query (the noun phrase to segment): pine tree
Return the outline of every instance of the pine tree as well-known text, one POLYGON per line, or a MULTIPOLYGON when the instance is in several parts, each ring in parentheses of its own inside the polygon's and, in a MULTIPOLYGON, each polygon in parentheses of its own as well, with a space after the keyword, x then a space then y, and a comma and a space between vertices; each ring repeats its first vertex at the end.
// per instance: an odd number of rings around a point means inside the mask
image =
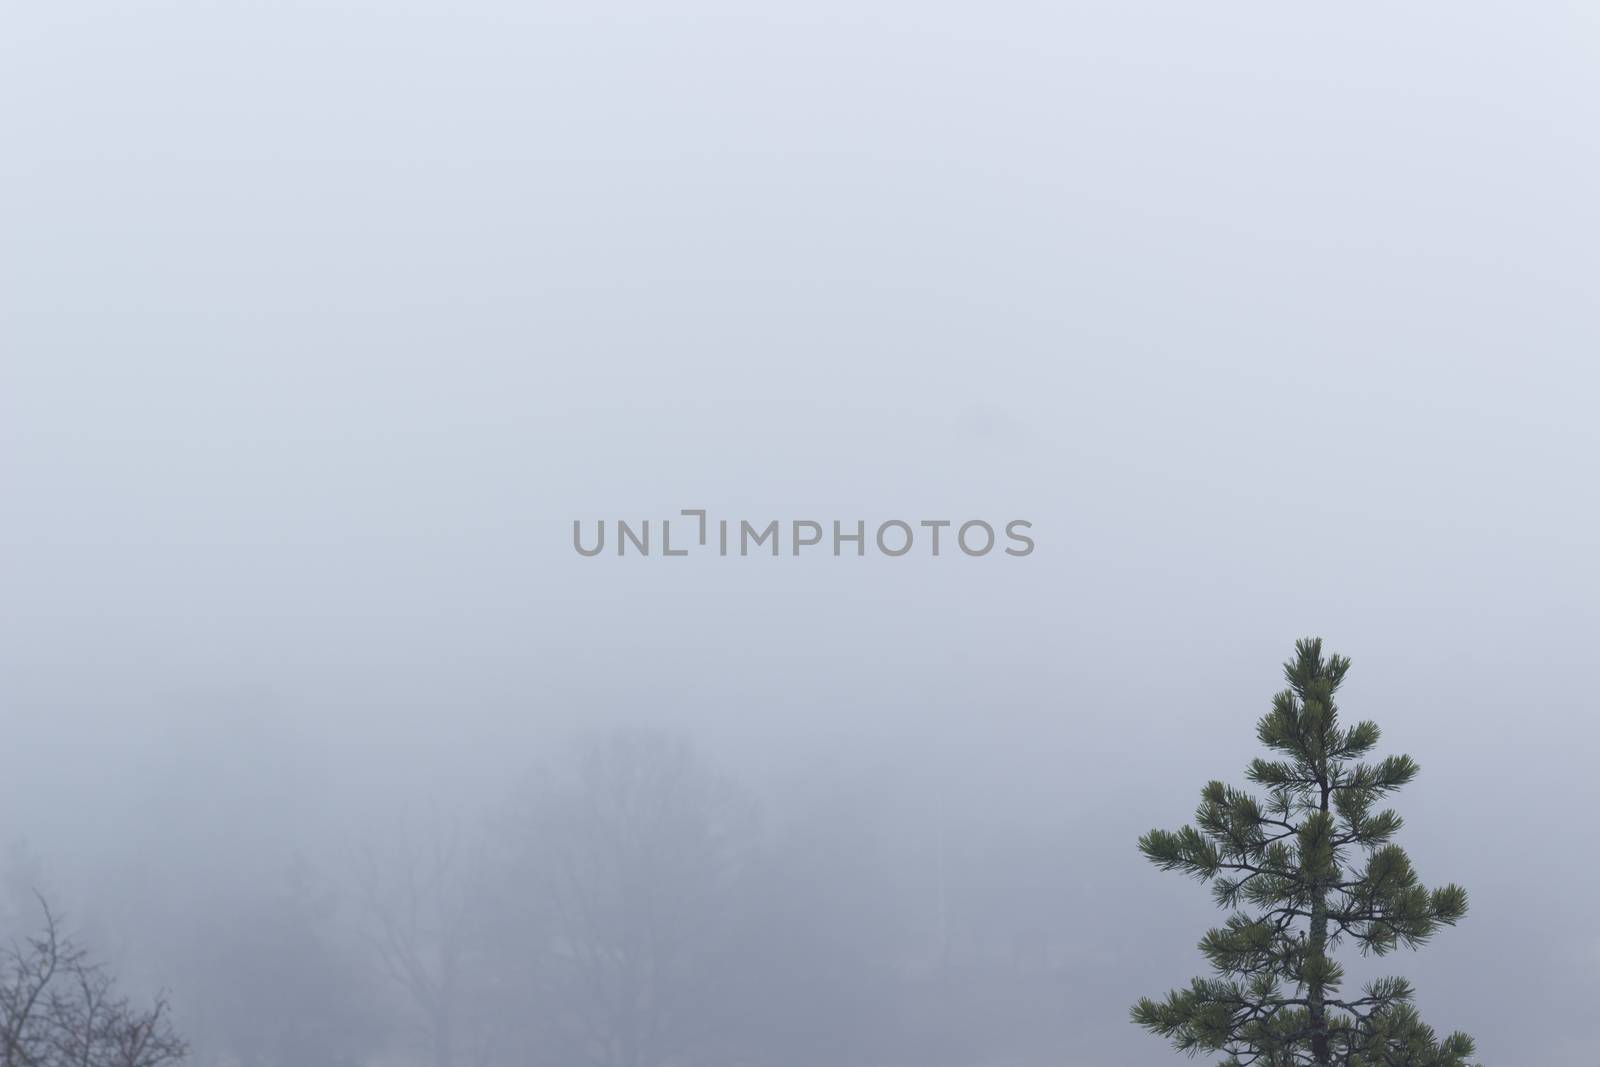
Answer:
POLYGON ((1216 904, 1230 912, 1224 925, 1205 934, 1199 946, 1216 973, 1157 1001, 1145 997, 1132 1010, 1133 1020, 1188 1053, 1221 1053, 1223 1067, 1325 1065, 1345 1067, 1468 1067, 1474 1041, 1459 1032, 1439 1040, 1415 1012, 1412 986, 1402 978, 1381 978, 1366 985, 1358 997, 1342 993, 1344 971, 1334 959, 1335 949, 1350 942, 1364 955, 1383 955, 1400 946, 1416 948, 1465 915, 1467 892, 1456 885, 1424 889, 1403 849, 1393 841, 1402 819, 1378 803, 1416 777, 1418 765, 1404 754, 1365 763, 1379 739, 1379 727, 1367 720, 1342 728, 1335 696, 1350 665, 1348 657, 1322 655, 1321 639, 1305 639, 1284 667, 1287 685, 1257 725, 1257 737, 1277 758, 1253 760, 1246 776, 1266 793, 1264 800, 1215 780, 1204 787, 1194 826, 1145 834, 1138 843, 1142 853, 1163 870, 1181 871, 1211 885, 1216 904))

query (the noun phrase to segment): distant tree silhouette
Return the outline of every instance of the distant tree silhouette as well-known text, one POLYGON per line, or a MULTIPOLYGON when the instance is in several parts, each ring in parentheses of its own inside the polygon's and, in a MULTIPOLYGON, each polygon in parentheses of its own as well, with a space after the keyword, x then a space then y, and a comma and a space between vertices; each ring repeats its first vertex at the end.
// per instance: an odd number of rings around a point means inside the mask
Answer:
POLYGON ((742 1023, 734 1006, 750 969, 744 961, 758 832, 753 800, 702 764, 689 744, 671 735, 624 731, 585 746, 572 773, 538 781, 512 809, 504 827, 511 881, 523 887, 542 950, 533 952, 536 1028, 529 1053, 533 1058, 589 1067, 668 1067, 746 1062, 735 1049, 742 1023))
POLYGON ((1343 728, 1335 698, 1351 660, 1335 654, 1324 659, 1320 639, 1305 639, 1284 667, 1288 687, 1274 697, 1271 709, 1258 723, 1257 738, 1278 757, 1252 761, 1246 777, 1266 791, 1265 801, 1215 780, 1204 787, 1195 825, 1176 831, 1153 830, 1139 840, 1140 851, 1157 866, 1210 882, 1217 905, 1232 912, 1224 925, 1207 933, 1199 945, 1219 977, 1198 979, 1160 1001, 1144 998, 1131 1010, 1135 1023, 1171 1040, 1183 1052, 1223 1053, 1225 1067, 1321 1065, 1348 1067, 1465 1067, 1474 1050, 1472 1039, 1458 1032, 1441 1039, 1418 1018, 1408 981, 1395 977, 1373 980, 1358 997, 1341 993, 1344 971, 1331 954, 1346 940, 1372 956, 1421 944, 1465 915, 1468 894, 1456 885, 1424 889, 1403 849, 1392 842, 1402 819, 1377 803, 1415 778, 1419 766, 1405 755, 1364 762, 1379 740, 1379 727, 1368 720, 1343 728))
POLYGON ((302 856, 296 856, 279 885, 265 884, 248 896, 221 898, 206 912, 187 916, 178 982, 186 1014, 196 1020, 190 1032, 196 1060, 246 1067, 358 1067, 380 1048, 386 1035, 379 988, 370 979, 369 955, 354 931, 340 930, 341 910, 337 893, 302 856))
POLYGON ((385 850, 371 845, 363 851, 360 879, 361 899, 369 920, 370 940, 387 975, 405 992, 426 1035, 433 1067, 453 1067, 468 1057, 463 1024, 474 1003, 470 965, 473 952, 474 913, 478 859, 475 847, 457 820, 435 812, 417 842, 408 826, 398 842, 385 850))

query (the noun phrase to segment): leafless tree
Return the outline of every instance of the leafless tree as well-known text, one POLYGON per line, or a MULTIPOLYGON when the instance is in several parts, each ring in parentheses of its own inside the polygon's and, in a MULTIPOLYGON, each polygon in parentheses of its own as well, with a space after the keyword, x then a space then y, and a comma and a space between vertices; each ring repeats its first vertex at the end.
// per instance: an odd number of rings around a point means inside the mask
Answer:
POLYGON ((44 916, 43 931, 8 947, 0 958, 0 1067, 161 1067, 183 1061, 188 1046, 170 1025, 168 1002, 159 995, 149 1007, 139 1008, 117 991, 111 975, 61 932, 57 918, 41 899, 44 916))
POLYGON ((584 750, 572 775, 542 780, 528 791, 507 824, 514 879, 542 918, 535 998, 542 1035, 535 1039, 540 1055, 593 1067, 673 1067, 724 1062, 737 992, 727 979, 745 971, 734 959, 743 949, 745 886, 757 839, 755 812, 748 797, 703 767, 688 744, 672 736, 625 732, 600 740, 584 750))
POLYGON ((458 821, 436 817, 419 845, 409 827, 399 842, 384 850, 370 844, 363 850, 360 884, 361 898, 370 921, 370 938, 386 973, 404 992, 417 1013, 428 1042, 433 1067, 454 1067, 463 1056, 462 1017, 470 1011, 468 964, 472 946, 475 855, 458 821))

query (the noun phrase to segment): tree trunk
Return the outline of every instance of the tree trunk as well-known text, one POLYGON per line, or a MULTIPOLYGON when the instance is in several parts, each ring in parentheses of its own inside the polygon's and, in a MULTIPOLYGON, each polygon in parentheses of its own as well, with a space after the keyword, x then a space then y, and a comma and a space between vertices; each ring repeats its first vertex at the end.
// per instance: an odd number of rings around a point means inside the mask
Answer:
MULTIPOLYGON (((1311 988, 1309 995, 1309 1009, 1313 1062, 1319 1065, 1331 1065, 1331 1054, 1323 988, 1320 983, 1311 988)), ((1322 884, 1322 876, 1320 870, 1313 874, 1313 891, 1310 929, 1309 960, 1322 961, 1326 953, 1328 921, 1326 899, 1326 889, 1322 884)), ((1320 811, 1325 814, 1329 811, 1329 800, 1331 791, 1325 776, 1321 789, 1320 811)))

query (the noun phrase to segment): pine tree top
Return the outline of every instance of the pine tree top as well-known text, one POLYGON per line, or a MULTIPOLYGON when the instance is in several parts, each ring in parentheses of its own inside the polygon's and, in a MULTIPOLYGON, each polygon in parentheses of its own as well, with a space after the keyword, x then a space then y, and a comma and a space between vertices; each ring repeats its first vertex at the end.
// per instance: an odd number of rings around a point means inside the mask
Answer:
POLYGON ((1294 656, 1284 664, 1285 687, 1257 725, 1257 738, 1274 756, 1252 760, 1245 776, 1265 793, 1261 797, 1214 780, 1203 788, 1193 824, 1175 831, 1153 830, 1138 841, 1141 852, 1162 870, 1179 871, 1210 884, 1217 905, 1231 912, 1223 926, 1208 931, 1199 944, 1217 977, 1198 979, 1160 1001, 1142 999, 1133 1009, 1134 1022, 1171 1040, 1182 1051, 1222 1053, 1224 1066, 1334 1064, 1355 1067, 1468 1067, 1474 1044, 1462 1033, 1438 1039, 1413 1010, 1413 989, 1403 978, 1379 978, 1353 997, 1342 992, 1344 973, 1332 954, 1352 942, 1362 954, 1383 955, 1399 947, 1417 948, 1465 915, 1468 895, 1457 885, 1425 889, 1404 850, 1392 840, 1404 824, 1397 813, 1380 802, 1415 778, 1419 768, 1408 755, 1369 759, 1382 734, 1371 720, 1342 725, 1336 696, 1351 663, 1347 657, 1323 654, 1320 638, 1297 641, 1294 656))

